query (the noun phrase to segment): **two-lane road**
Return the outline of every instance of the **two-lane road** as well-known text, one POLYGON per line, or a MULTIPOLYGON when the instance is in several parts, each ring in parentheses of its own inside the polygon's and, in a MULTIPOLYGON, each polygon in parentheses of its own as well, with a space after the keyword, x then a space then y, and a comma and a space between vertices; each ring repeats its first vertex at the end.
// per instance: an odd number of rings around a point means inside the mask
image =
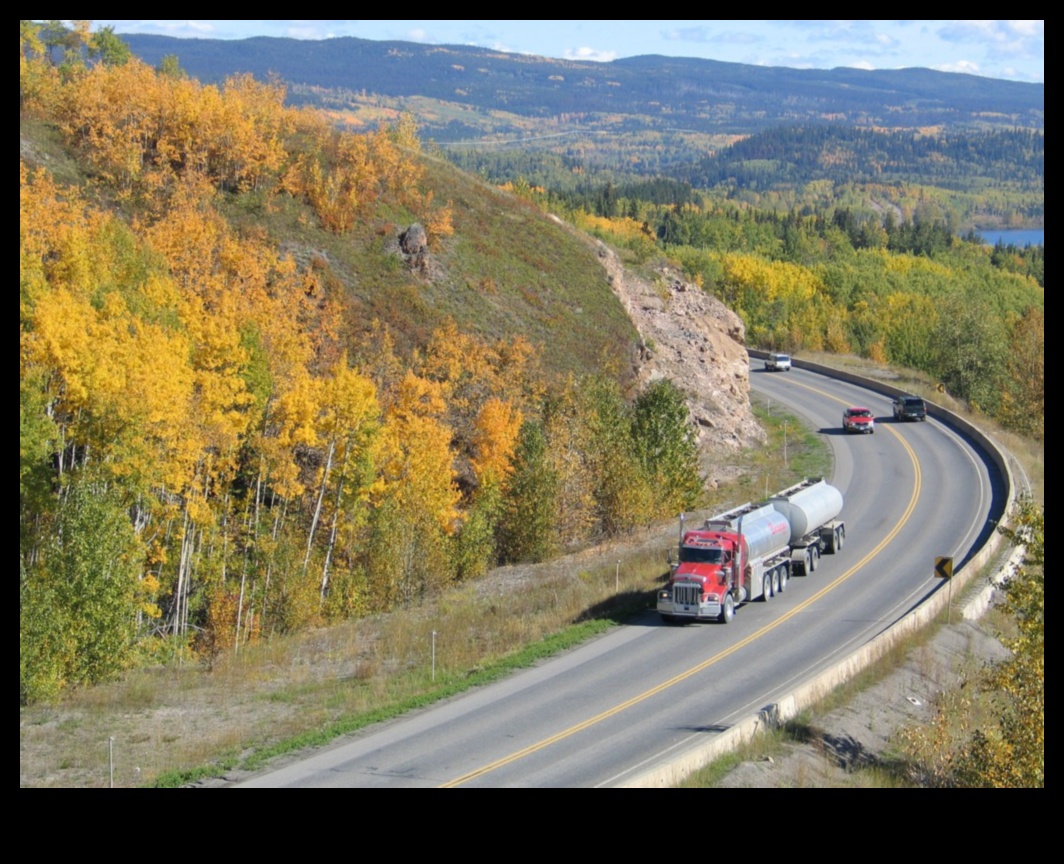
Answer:
POLYGON ((938 586, 932 575, 933 556, 949 554, 960 563, 986 534, 993 496, 1002 494, 981 458, 964 439, 937 421, 903 424, 893 422, 888 398, 798 369, 785 373, 752 373, 754 387, 803 417, 828 438, 836 456, 833 481, 844 493, 847 543, 838 555, 823 557, 815 574, 794 578, 784 595, 740 608, 732 625, 666 626, 652 612, 558 658, 438 706, 368 730, 291 765, 240 784, 252 786, 593 786, 619 784, 648 766, 696 744, 771 702, 894 622, 938 586), (841 432, 841 413, 849 404, 871 407, 879 419, 875 435, 847 436, 841 432))

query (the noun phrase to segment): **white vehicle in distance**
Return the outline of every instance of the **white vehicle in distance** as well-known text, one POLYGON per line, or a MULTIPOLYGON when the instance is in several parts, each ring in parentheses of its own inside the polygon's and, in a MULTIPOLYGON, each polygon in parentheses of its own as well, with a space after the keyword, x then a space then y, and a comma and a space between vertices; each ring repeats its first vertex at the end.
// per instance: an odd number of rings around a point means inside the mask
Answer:
POLYGON ((764 367, 766 371, 789 371, 792 367, 791 357, 787 354, 773 353, 768 355, 764 362, 764 367))

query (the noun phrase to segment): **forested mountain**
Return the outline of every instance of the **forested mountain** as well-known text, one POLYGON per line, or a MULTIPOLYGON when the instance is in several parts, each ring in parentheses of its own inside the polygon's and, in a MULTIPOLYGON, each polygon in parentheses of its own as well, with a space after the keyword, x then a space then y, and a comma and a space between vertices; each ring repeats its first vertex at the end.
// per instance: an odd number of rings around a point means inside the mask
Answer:
MULTIPOLYGON (((205 81, 218 81, 234 73, 249 72, 263 79, 273 72, 289 84, 394 97, 422 96, 538 118, 594 114, 631 114, 636 126, 679 126, 704 132, 746 133, 783 123, 830 119, 844 122, 890 127, 973 124, 1043 128, 1044 86, 916 69, 868 71, 849 68, 809 70, 756 66, 699 59, 643 56, 602 63, 566 61, 470 47, 370 41, 350 37, 313 41, 259 37, 236 41, 188 39, 131 34, 127 41, 135 54, 155 66, 167 55, 176 55, 185 69, 205 81)), ((425 124, 431 135, 448 141, 447 129, 425 124)))
POLYGON ((693 170, 675 172, 676 176, 699 188, 710 188, 724 183, 746 188, 768 188, 777 184, 801 184, 828 179, 836 183, 916 183, 955 189, 987 188, 993 185, 1014 184, 1016 188, 1044 186, 1044 133, 1023 129, 1000 129, 963 133, 939 132, 881 131, 834 125, 780 127, 754 134, 702 160, 693 170))
POLYGON ((150 63, 177 62, 205 81, 238 72, 277 76, 287 83, 290 102, 324 107, 336 122, 369 128, 408 112, 417 119, 424 137, 433 139, 457 164, 495 182, 524 181, 558 191, 575 192, 592 172, 619 185, 646 176, 668 176, 778 210, 780 200, 762 200, 762 192, 781 193, 784 206, 804 206, 802 187, 825 180, 851 187, 866 183, 948 188, 957 228, 1041 224, 1044 214, 1044 86, 918 69, 868 71, 855 69, 805 70, 753 66, 697 59, 644 56, 603 63, 563 61, 476 48, 340 38, 315 42, 266 38, 233 41, 131 36, 132 49, 150 63))

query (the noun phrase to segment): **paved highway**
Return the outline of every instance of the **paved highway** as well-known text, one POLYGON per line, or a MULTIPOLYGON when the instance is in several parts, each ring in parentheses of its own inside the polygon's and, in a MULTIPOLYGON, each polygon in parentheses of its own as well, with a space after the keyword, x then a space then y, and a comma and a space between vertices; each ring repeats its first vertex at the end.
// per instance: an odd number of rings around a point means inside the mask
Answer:
POLYGON ((768 704, 887 627, 941 585, 931 575, 935 555, 953 555, 958 567, 992 527, 987 520, 1003 490, 976 452, 960 435, 938 422, 894 423, 888 398, 799 369, 784 373, 751 372, 753 387, 805 419, 827 439, 835 454, 834 482, 844 493, 847 543, 839 555, 823 557, 815 574, 793 578, 786 592, 768 602, 741 606, 732 625, 667 626, 652 612, 554 660, 443 704, 373 729, 241 785, 338 787, 409 786, 611 786, 701 742, 768 704), (840 429, 843 408, 852 405, 870 406, 879 418, 875 435, 845 436, 840 429))

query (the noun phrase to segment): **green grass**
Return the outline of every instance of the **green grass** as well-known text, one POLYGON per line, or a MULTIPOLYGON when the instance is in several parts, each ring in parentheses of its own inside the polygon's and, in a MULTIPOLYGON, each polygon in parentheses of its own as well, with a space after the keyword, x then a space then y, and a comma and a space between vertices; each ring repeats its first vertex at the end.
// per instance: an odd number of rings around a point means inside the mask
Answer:
POLYGON ((793 739, 785 728, 771 729, 757 736, 737 749, 718 758, 687 777, 678 787, 683 788, 711 788, 719 785, 727 775, 740 765, 747 762, 757 762, 780 758, 784 753, 787 746, 793 739))
POLYGON ((274 757, 291 752, 328 743, 338 737, 457 695, 473 687, 486 685, 568 649, 604 631, 614 625, 610 620, 598 619, 583 622, 519 650, 467 675, 451 673, 445 678, 440 678, 426 690, 372 711, 340 719, 321 729, 309 731, 257 750, 239 765, 243 770, 257 770, 274 757))
POLYGON ((371 710, 339 718, 322 726, 255 748, 252 753, 241 759, 226 756, 211 764, 181 770, 167 771, 157 777, 153 786, 167 788, 191 784, 202 780, 221 776, 232 770, 255 771, 265 766, 270 760, 282 755, 324 745, 342 736, 460 694, 474 687, 486 685, 566 650, 609 629, 615 622, 603 617, 582 622, 466 673, 451 672, 437 677, 436 682, 422 681, 423 689, 371 710))
POLYGON ((777 403, 773 403, 763 394, 751 391, 751 408, 769 437, 766 444, 747 455, 743 483, 749 488, 752 498, 762 497, 788 487, 807 477, 818 476, 830 477, 833 466, 832 452, 825 439, 807 424, 787 412, 777 403))

